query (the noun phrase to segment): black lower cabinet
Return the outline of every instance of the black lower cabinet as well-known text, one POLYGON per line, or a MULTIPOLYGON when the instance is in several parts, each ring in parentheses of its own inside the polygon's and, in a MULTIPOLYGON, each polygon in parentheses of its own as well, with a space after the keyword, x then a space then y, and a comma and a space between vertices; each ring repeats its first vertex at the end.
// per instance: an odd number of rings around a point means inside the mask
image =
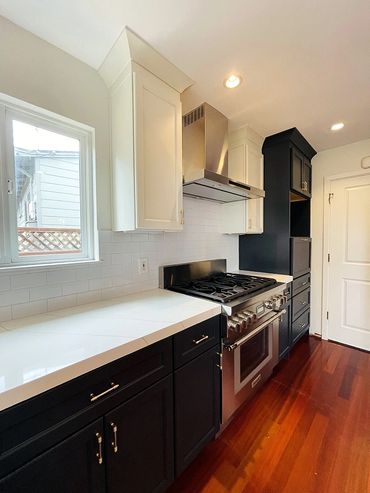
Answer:
POLYGON ((279 327, 279 359, 284 358, 289 353, 291 342, 291 301, 289 300, 285 306, 286 313, 282 314, 279 327))
POLYGON ((105 471, 103 443, 103 436, 104 432, 103 419, 99 419, 71 436, 8 476, 0 481, 0 493, 102 493, 106 492, 105 483, 105 471))
POLYGON ((92 372, 14 406, 0 413, 0 493, 160 493, 166 491, 175 478, 196 456, 207 442, 214 437, 219 428, 220 418, 220 372, 219 368, 220 320, 218 315, 165 340, 108 364, 92 372), (179 362, 174 371, 173 360, 179 362))
POLYGON ((215 346, 175 371, 174 389, 175 393, 175 453, 176 475, 180 474, 194 459, 208 442, 213 439, 219 429, 220 423, 220 393, 219 346, 215 346))
POLYGON ((170 485, 174 477, 173 450, 173 421, 172 376, 169 376, 159 382, 118 407, 105 416, 107 489, 109 493, 157 493, 164 492, 170 485))

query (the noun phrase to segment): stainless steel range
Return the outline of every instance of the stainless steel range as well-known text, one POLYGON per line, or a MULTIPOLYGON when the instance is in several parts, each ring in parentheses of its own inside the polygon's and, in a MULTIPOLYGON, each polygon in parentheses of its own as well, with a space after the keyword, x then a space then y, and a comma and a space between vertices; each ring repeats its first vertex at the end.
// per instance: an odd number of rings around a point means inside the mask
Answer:
POLYGON ((208 299, 222 304, 223 321, 222 342, 222 419, 224 427, 238 408, 258 390, 269 377, 278 361, 279 335, 279 323, 281 315, 286 312, 284 306, 287 301, 284 292, 285 284, 279 283, 274 279, 254 276, 226 273, 226 259, 212 260, 161 267, 161 287, 186 294, 208 299))

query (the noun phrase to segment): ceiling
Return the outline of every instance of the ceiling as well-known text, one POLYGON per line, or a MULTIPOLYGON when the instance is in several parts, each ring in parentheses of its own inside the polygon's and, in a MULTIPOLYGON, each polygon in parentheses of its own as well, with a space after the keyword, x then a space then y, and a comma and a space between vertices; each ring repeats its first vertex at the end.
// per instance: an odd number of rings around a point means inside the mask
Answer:
POLYGON ((370 137, 370 4, 368 0, 235 0, 231 2, 224 0, 109 0, 104 2, 100 0, 0 0, 0 14, 97 69, 126 24, 197 82, 186 94, 184 110, 188 110, 206 100, 230 118, 233 126, 247 124, 264 137, 295 125, 318 151, 370 137), (233 71, 244 77, 240 88, 230 90, 223 87, 223 79, 233 71), (336 133, 330 131, 331 124, 339 121, 346 123, 344 129, 336 133))

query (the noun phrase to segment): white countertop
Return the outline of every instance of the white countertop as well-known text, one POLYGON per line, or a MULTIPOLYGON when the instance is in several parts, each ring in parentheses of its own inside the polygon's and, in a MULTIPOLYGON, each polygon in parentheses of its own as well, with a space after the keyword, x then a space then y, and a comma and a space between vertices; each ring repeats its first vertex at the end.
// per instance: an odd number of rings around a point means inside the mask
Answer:
POLYGON ((106 301, 84 305, 17 320, 0 323, 0 411, 110 362, 156 342, 221 313, 221 305, 212 302, 160 289, 156 289, 106 301))
POLYGON ((283 274, 275 273, 260 272, 254 271, 238 270, 233 272, 233 273, 238 274, 248 275, 252 275, 276 279, 277 282, 288 283, 289 283, 293 281, 293 276, 283 274))

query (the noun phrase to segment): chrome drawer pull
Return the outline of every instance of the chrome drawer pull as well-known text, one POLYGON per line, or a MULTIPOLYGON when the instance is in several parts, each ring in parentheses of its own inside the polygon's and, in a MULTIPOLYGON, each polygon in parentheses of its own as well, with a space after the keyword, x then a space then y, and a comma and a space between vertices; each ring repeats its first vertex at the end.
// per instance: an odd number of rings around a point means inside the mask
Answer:
POLYGON ((254 388, 262 379, 262 375, 260 374, 258 374, 258 376, 252 380, 251 384, 251 388, 254 388))
POLYGON ((308 284, 308 281, 306 281, 302 283, 301 286, 304 286, 308 284))
POLYGON ((303 306, 307 304, 309 302, 305 301, 302 301, 301 304, 303 306))
POLYGON ((305 328, 307 324, 305 323, 300 325, 301 329, 305 328))
POLYGON ((202 335, 200 339, 196 340, 193 340, 193 343, 197 345, 198 344, 209 339, 209 336, 207 335, 202 335))
POLYGON ((119 384, 115 384, 112 382, 110 388, 97 395, 94 395, 92 392, 90 395, 90 401, 93 402, 104 396, 109 393, 119 388, 119 384))
POLYGON ((117 453, 118 451, 117 433, 118 429, 117 425, 116 425, 112 422, 110 423, 113 433, 113 440, 111 443, 114 453, 117 453))
POLYGON ((101 465, 103 462, 102 445, 103 440, 101 435, 99 434, 101 433, 96 433, 96 436, 98 444, 98 453, 97 451, 96 456, 98 459, 98 463, 101 465))

